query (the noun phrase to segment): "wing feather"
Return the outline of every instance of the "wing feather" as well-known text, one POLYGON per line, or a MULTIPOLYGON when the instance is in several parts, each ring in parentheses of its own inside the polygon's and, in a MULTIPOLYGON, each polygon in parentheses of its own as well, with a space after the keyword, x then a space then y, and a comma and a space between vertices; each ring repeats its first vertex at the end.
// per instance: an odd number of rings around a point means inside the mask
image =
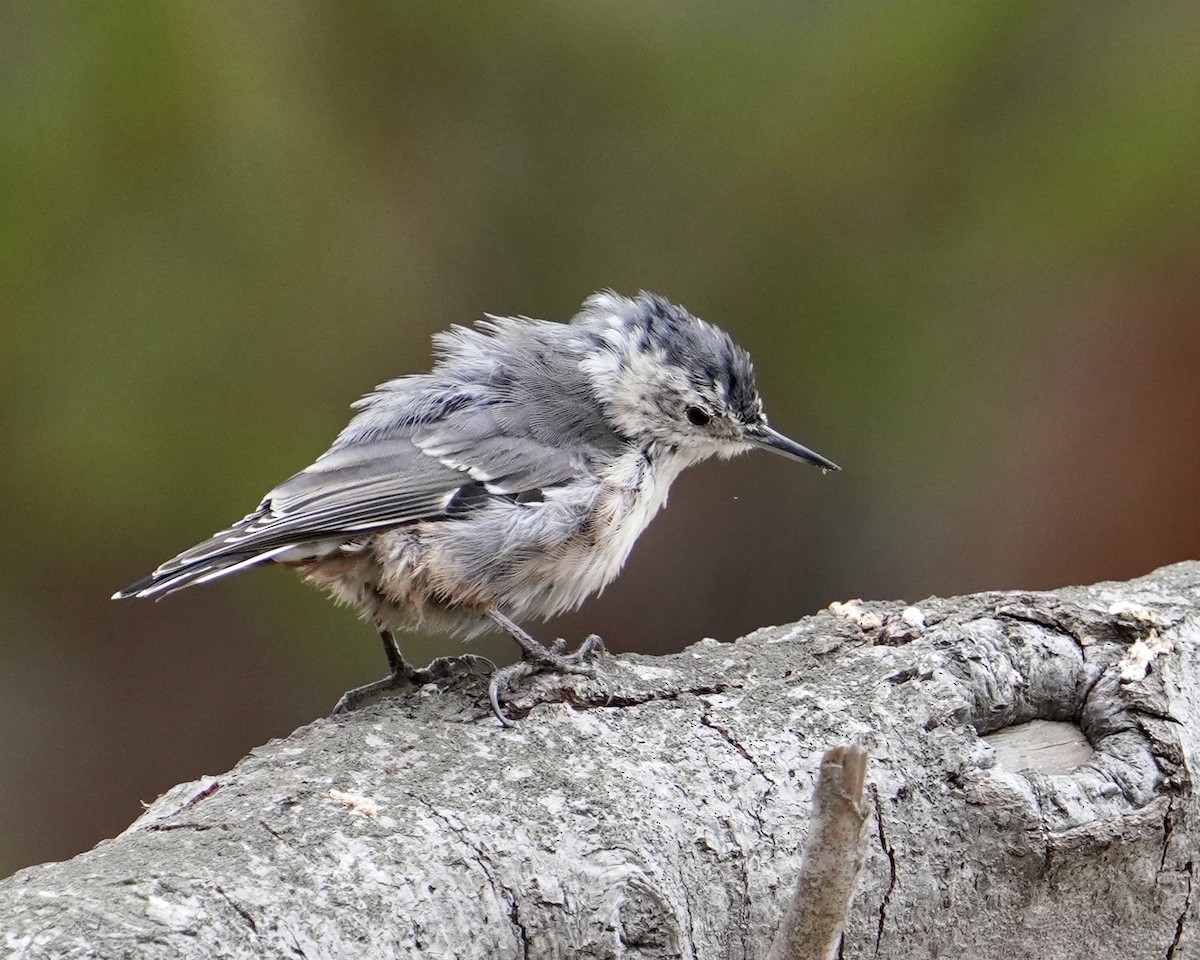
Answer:
POLYGON ((351 459, 329 462, 322 460, 272 490, 255 511, 234 525, 161 565, 155 574, 165 574, 224 555, 244 555, 332 539, 384 527, 392 527, 444 515, 451 500, 465 484, 473 482, 463 471, 447 467, 423 454, 410 441, 362 445, 351 459))
POLYGON ((311 547, 313 558, 369 532, 433 519, 461 517, 498 497, 524 502, 540 499, 540 491, 592 474, 627 441, 613 432, 578 364, 571 328, 525 320, 493 320, 474 331, 459 331, 439 342, 444 354, 433 372, 388 382, 354 406, 360 411, 329 450, 310 467, 276 487, 246 518, 161 565, 154 573, 115 596, 150 596, 168 593, 285 555, 290 559, 311 547))

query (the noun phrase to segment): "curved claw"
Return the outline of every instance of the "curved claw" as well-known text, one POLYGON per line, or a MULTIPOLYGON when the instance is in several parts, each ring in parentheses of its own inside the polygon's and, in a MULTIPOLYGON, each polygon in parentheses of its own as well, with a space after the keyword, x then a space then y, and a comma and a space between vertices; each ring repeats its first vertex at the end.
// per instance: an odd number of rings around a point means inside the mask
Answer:
POLYGON ((493 713, 504 728, 513 726, 513 722, 506 717, 503 712, 499 700, 499 692, 497 684, 494 678, 489 684, 489 700, 493 713))
POLYGON ((500 701, 501 692, 511 689, 517 681, 536 672, 537 668, 533 663, 523 660, 503 668, 497 668, 491 676, 488 687, 489 701, 494 714, 503 726, 512 727, 514 722, 503 713, 500 701))
POLYGON ((560 638, 539 653, 526 650, 525 658, 509 666, 495 670, 489 682, 488 691, 492 711, 504 727, 513 726, 513 721, 504 714, 501 703, 502 694, 511 689, 521 680, 540 672, 555 672, 601 679, 607 691, 607 702, 611 702, 613 691, 609 678, 587 662, 606 652, 602 639, 593 633, 587 637, 574 652, 567 654, 560 652, 566 648, 566 641, 560 638))

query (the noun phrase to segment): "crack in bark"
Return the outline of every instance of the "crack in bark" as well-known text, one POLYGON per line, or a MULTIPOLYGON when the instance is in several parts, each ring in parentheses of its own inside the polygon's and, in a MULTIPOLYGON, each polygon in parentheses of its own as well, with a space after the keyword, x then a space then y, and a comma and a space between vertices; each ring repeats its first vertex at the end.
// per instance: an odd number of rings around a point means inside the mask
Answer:
POLYGON ((1165 863, 1168 853, 1173 827, 1171 820, 1174 809, 1174 799, 1169 799, 1166 810, 1163 817, 1163 834, 1162 853, 1158 870, 1161 873, 1165 868, 1165 863))
POLYGON ((527 960, 530 956, 529 947, 529 939, 528 932, 524 924, 520 919, 518 905, 515 898, 511 901, 509 912, 509 919, 518 932, 521 943, 522 956, 527 960))
POLYGON ((297 937, 293 930, 285 925, 284 927, 291 939, 290 950, 297 956, 303 958, 307 958, 307 954, 301 946, 297 937))
POLYGON ((888 859, 890 875, 888 887, 880 902, 874 957, 879 958, 881 945, 886 923, 887 909, 897 883, 897 871, 895 851, 888 841, 886 835, 881 800, 877 789, 872 784, 870 790, 876 817, 879 842, 882 850, 888 859))
MULTIPOLYGON (((659 701, 674 702, 685 696, 701 696, 722 694, 732 690, 741 690, 744 685, 740 683, 719 682, 691 687, 682 687, 671 690, 650 690, 626 694, 609 692, 604 697, 581 696, 580 691, 569 687, 540 691, 537 700, 524 705, 505 703, 506 712, 511 719, 523 719, 539 706, 565 703, 580 711, 596 709, 635 707, 659 701)), ((479 716, 479 720, 487 720, 491 718, 489 714, 479 716)))
MULTIPOLYGON (((1081 634, 1071 629, 1048 612, 1043 615, 1042 611, 1034 609, 1020 609, 997 607, 991 613, 991 618, 1024 623, 1042 628, 1070 638, 1083 649, 1085 645, 1081 642, 1081 634)), ((971 619, 977 620, 987 618, 978 616, 971 619)))
POLYGON ((170 824, 166 823, 153 823, 148 825, 147 829, 151 831, 161 832, 165 832, 177 830, 194 830, 198 832, 208 831, 217 827, 225 828, 224 825, 220 825, 189 823, 170 824))
POLYGON ((1185 865, 1184 870, 1186 877, 1186 888, 1185 901, 1176 922, 1174 937, 1166 952, 1166 960, 1174 960, 1177 951, 1186 925, 1186 920, 1192 897, 1193 875, 1193 860, 1188 860, 1185 865))
POLYGON ((218 885, 214 889, 236 913, 244 919, 251 929, 257 939, 259 933, 257 923, 248 911, 233 901, 222 887, 218 885))
POLYGON ((684 901, 687 924, 687 938, 691 957, 695 957, 699 955, 695 933, 695 927, 690 898, 685 898, 684 901))
POLYGON ((222 784, 220 781, 214 781, 198 792, 179 808, 173 815, 177 814, 194 806, 203 800, 211 796, 221 788, 222 784))
MULTIPOLYGON (((687 695, 701 696, 722 694, 730 690, 741 689, 742 684, 724 683, 691 687, 684 687, 673 690, 654 691, 626 694, 615 693, 602 699, 593 699, 575 700, 565 697, 559 700, 544 699, 541 703, 560 702, 569 702, 578 709, 585 710, 609 707, 623 708, 639 706, 657 701, 674 702, 687 695)), ((523 716, 529 712, 530 707, 521 714, 523 716)))
POLYGON ((458 839, 461 845, 470 851, 499 903, 508 905, 508 916, 521 946, 523 956, 529 958, 529 938, 527 929, 520 920, 516 891, 498 882, 488 862, 487 854, 483 847, 469 840, 467 832, 462 826, 455 825, 450 818, 422 798, 408 794, 409 798, 428 810, 431 816, 443 823, 448 830, 458 839))
POLYGON ((1150 719, 1173 723, 1182 726, 1183 722, 1178 718, 1170 714, 1150 709, 1143 706, 1128 706, 1125 711, 1133 717, 1145 717, 1150 719))
MULTIPOLYGON (((610 692, 601 697, 581 696, 578 690, 566 687, 538 692, 538 699, 525 705, 506 703, 505 708, 510 719, 518 720, 526 717, 538 706, 565 703, 580 711, 596 709, 635 707, 658 701, 673 702, 687 695, 699 696, 720 694, 732 689, 740 689, 742 685, 734 683, 717 683, 692 687, 684 687, 673 690, 652 690, 636 693, 623 694, 610 692)), ((492 715, 488 713, 478 719, 487 721, 492 715)))
POLYGON ((260 825, 277 840, 282 843, 286 843, 281 834, 274 829, 264 820, 259 820, 260 825))
MULTIPOLYGON (((741 864, 742 884, 742 914, 740 926, 742 957, 749 957, 749 927, 748 920, 752 904, 750 888, 750 871, 746 851, 742 850, 741 864)), ((754 771, 771 785, 772 781, 763 774, 758 764, 751 755, 729 732, 714 721, 707 710, 700 715, 700 724, 712 730, 751 766, 754 771)), ((761 802, 751 809, 757 831, 760 837, 771 840, 766 832, 761 813, 761 802)), ((727 823, 731 836, 737 836, 727 823)))
MULTIPOLYGON (((1073 719, 1077 726, 1082 718, 1082 709, 1087 703, 1095 691, 1097 686, 1105 679, 1112 667, 1110 662, 1097 672, 1095 676, 1091 678, 1086 687, 1081 693, 1079 699, 1080 707, 1080 711, 1073 719)), ((1084 658, 1084 666, 1086 669, 1089 665, 1085 651, 1084 658)))
POLYGON ((728 744, 754 768, 755 772, 767 779, 749 752, 724 728, 718 725, 713 721, 711 713, 705 711, 700 718, 701 724, 718 733, 722 738, 728 744))
POLYGON ((751 765, 755 773, 769 785, 758 803, 751 811, 754 818, 759 836, 770 842, 774 849, 774 835, 767 832, 762 815, 762 802, 771 789, 777 787, 776 782, 768 776, 754 757, 728 730, 715 722, 710 712, 706 711, 700 716, 700 723, 715 732, 732 748, 751 765))
MULTIPOLYGON (((1004 620, 1026 624, 1069 639, 1078 647, 1086 667, 1089 651, 1094 650, 1097 641, 1118 642, 1126 640, 1126 629, 1119 623, 1114 623, 1112 619, 1099 617, 1092 622, 1085 618, 1072 617, 1069 611, 1047 611, 1031 607, 1023 609, 1008 607, 995 607, 989 611, 971 617, 967 622, 989 619, 1004 620)), ((1080 703, 1084 702, 1091 693, 1094 686, 1108 671, 1102 670, 1080 697, 1080 703)))

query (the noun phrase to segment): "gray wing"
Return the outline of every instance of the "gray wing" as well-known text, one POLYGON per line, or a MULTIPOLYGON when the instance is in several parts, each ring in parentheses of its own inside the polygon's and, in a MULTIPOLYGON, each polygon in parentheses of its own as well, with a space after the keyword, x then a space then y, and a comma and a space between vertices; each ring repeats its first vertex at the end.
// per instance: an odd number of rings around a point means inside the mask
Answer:
POLYGON ((537 436, 527 407, 499 403, 461 411, 439 422, 415 430, 412 441, 424 454, 445 466, 464 471, 471 479, 484 484, 488 492, 501 495, 514 495, 564 483, 592 472, 595 451, 585 444, 572 443, 570 437, 537 436))
POLYGON ((458 517, 495 499, 538 499, 528 495, 593 473, 625 443, 608 426, 568 344, 569 328, 533 321, 498 319, 475 331, 459 329, 441 340, 446 355, 432 374, 412 376, 384 384, 354 406, 360 411, 325 455, 269 493, 256 510, 241 521, 163 564, 151 575, 117 593, 117 597, 162 595, 285 555, 291 560, 309 544, 314 557, 366 532, 433 519, 458 517))
POLYGON ((413 425, 411 436, 335 447, 312 466, 273 490, 264 501, 269 513, 254 518, 237 536, 258 546, 289 544, 459 514, 464 493, 472 493, 471 504, 485 503, 488 496, 510 499, 576 480, 593 472, 592 447, 561 442, 549 435, 528 415, 526 404, 497 402, 460 408, 431 423, 413 425))
POLYGON ((333 541, 346 541, 371 531, 462 514, 495 498, 524 499, 536 491, 565 483, 590 471, 591 459, 579 450, 556 448, 521 432, 521 418, 490 411, 471 411, 416 429, 413 436, 336 447, 311 466, 271 491, 257 509, 238 523, 161 565, 154 573, 117 593, 116 598, 158 596, 221 577, 312 544, 315 557, 333 541))
POLYGON ((444 465, 420 451, 410 440, 400 438, 332 451, 267 494, 256 510, 239 522, 162 564, 149 576, 116 593, 116 598, 164 595, 265 561, 302 545, 350 539, 365 532, 445 515, 457 494, 474 481, 461 470, 444 465))

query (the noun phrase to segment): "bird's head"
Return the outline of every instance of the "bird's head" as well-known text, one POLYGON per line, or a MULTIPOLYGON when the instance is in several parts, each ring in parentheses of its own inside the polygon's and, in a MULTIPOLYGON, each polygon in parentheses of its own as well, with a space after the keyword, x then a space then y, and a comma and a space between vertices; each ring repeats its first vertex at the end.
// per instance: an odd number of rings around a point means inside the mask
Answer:
POLYGON ((614 429, 634 442, 652 442, 676 451, 687 460, 698 461, 714 456, 729 457, 759 447, 827 469, 840 469, 833 462, 773 430, 767 422, 749 354, 735 344, 725 332, 659 296, 644 292, 631 299, 607 291, 589 297, 575 321, 587 343, 583 365, 614 429))

